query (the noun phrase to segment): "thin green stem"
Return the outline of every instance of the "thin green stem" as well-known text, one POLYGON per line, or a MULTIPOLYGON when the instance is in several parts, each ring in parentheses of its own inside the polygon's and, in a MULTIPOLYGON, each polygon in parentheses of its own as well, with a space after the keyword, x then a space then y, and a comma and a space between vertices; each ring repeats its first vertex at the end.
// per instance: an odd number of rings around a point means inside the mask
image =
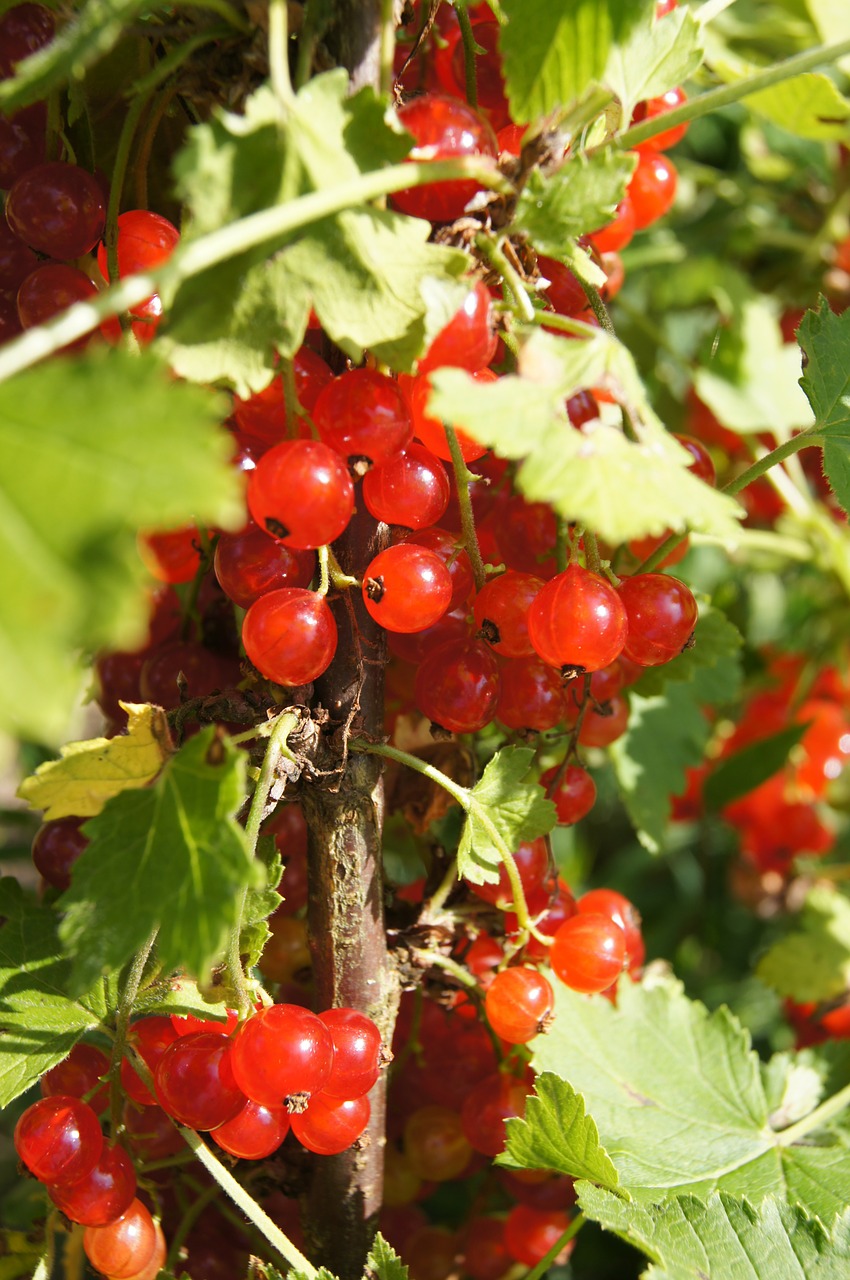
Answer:
POLYGON ((319 569, 319 584, 316 590, 317 596, 327 596, 330 586, 329 559, 330 549, 328 545, 322 545, 317 549, 319 569))
POLYGON ((831 1119, 846 1109, 850 1103, 850 1084, 846 1086, 824 1101, 807 1116, 794 1124, 776 1134, 775 1140, 778 1146, 789 1146, 821 1127, 831 1119))
POLYGON ((145 968, 155 941, 157 931, 155 930, 134 958, 129 968, 116 1014, 115 1033, 108 1074, 110 1094, 110 1128, 113 1135, 118 1134, 124 1097, 120 1075, 130 1020, 145 968))
MULTIPOLYGON (((108 280, 119 281, 119 268, 117 247, 118 235, 117 220, 120 209, 125 177, 131 149, 141 117, 149 102, 149 96, 137 96, 131 103, 121 129, 112 173, 107 207, 104 240, 106 248, 108 280)), ((119 321, 125 334, 130 330, 130 321, 126 313, 119 313, 119 321)))
POLYGON ((478 985, 477 980, 472 973, 452 958, 435 951, 416 949, 416 957, 418 962, 424 962, 442 969, 453 977, 464 986, 474 988, 478 985))
POLYGON ((294 95, 289 71, 288 48, 288 21, 287 0, 269 0, 269 68, 271 85, 278 102, 285 114, 294 100, 294 95))
POLYGON ((503 278, 514 300, 515 305, 514 309, 523 321, 532 323, 537 313, 523 281, 499 245, 487 236, 480 235, 476 237, 475 246, 478 251, 503 278))
POLYGON ((314 1267, 224 1166, 193 1130, 178 1126, 180 1133, 199 1160, 218 1184, 272 1246, 289 1264, 310 1280, 315 1280, 318 1273, 314 1267))
POLYGON ((616 337, 615 329, 609 313, 602 298, 600 291, 592 284, 580 278, 579 282, 601 327, 613 337, 616 337))
POLYGON ((602 564, 597 539, 595 534, 586 530, 583 539, 586 562, 587 567, 592 573, 601 574, 602 570, 602 564))
POLYGON ((455 429, 444 423, 445 433, 449 448, 456 486, 461 522, 461 528, 463 543, 472 564, 476 590, 480 591, 486 581, 486 572, 478 541, 469 487, 469 483, 475 478, 466 466, 455 429))
POLYGON ((458 875, 456 859, 453 858, 450 863, 440 883, 435 891, 423 905, 423 910, 422 914, 431 917, 442 909, 447 899, 457 883, 458 875))
POLYGON ((464 60, 465 89, 467 101, 472 108, 477 108, 478 104, 476 66, 476 44, 468 12, 466 0, 455 0, 454 9, 458 20, 463 48, 464 60))
POLYGON ((599 331, 595 326, 566 316, 562 316, 557 313, 548 311, 544 312, 535 310, 533 314, 528 319, 530 323, 556 329, 574 336, 590 338, 596 335, 599 331))
POLYGON ((467 177, 490 189, 510 193, 512 187, 493 164, 477 157, 442 161, 422 161, 408 162, 368 173, 333 188, 317 191, 237 220, 196 239, 181 244, 169 260, 143 273, 127 277, 87 302, 78 303, 44 325, 33 328, 3 346, 0 356, 0 381, 35 364, 95 328, 105 318, 137 305, 150 295, 175 286, 182 281, 261 244, 288 236, 312 223, 399 190, 467 177))
POLYGON ((569 1226, 548 1252, 524 1278, 524 1280, 541 1280, 558 1255, 575 1236, 585 1224, 586 1218, 580 1212, 572 1221, 569 1226))
MULTIPOLYGON (((287 739, 299 722, 299 717, 293 712, 284 712, 277 720, 271 733, 245 825, 245 830, 251 855, 255 854, 261 826, 281 755, 287 752, 287 739)), ((245 1017, 251 1009, 251 999, 241 958, 240 939, 243 918, 248 889, 247 884, 240 893, 235 925, 231 933, 227 959, 228 976, 236 994, 239 1017, 245 1017)))
POLYGON ((819 66, 829 64, 850 53, 850 38, 806 51, 731 84, 720 86, 688 101, 680 107, 634 126, 612 140, 618 147, 627 150, 665 131, 747 98, 751 95, 819 66))

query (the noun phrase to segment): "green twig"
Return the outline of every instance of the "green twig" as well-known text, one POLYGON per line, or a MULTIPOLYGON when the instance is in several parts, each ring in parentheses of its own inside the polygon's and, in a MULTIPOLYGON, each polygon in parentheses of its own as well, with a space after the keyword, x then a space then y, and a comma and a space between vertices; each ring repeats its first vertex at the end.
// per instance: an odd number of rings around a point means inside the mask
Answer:
POLYGON ((155 929, 145 944, 136 955, 130 965, 116 1014, 115 1033, 108 1075, 110 1094, 110 1128, 113 1135, 117 1134, 120 1126, 123 1097, 120 1075, 130 1020, 145 968, 155 941, 157 932, 155 929))
POLYGON ((822 1103, 807 1116, 776 1134, 775 1141, 778 1146, 789 1146, 825 1125, 829 1120, 843 1112, 850 1104, 850 1085, 847 1085, 822 1103))
POLYGON ((468 12, 466 0, 454 0, 454 8, 460 30, 464 59, 465 92, 469 105, 477 109, 478 103, 476 67, 476 44, 468 12))
POLYGON ((597 539, 595 534, 586 530, 583 536, 583 540, 587 569, 596 574, 601 574, 602 570, 602 564, 597 539))
POLYGON ((567 1229, 534 1268, 525 1275, 524 1280, 541 1280, 556 1259, 558 1255, 575 1236, 585 1224, 586 1220, 583 1214, 579 1213, 572 1221, 567 1229))
POLYGON ((832 63, 850 53, 850 38, 833 44, 818 46, 731 84, 718 87, 690 100, 674 110, 641 122, 612 140, 618 147, 628 150, 657 135, 681 124, 688 123, 709 113, 745 99, 749 96, 819 66, 832 63))
POLYGON ((602 298, 600 291, 592 284, 579 277, 579 282, 602 329, 612 336, 616 337, 615 329, 609 313, 602 298))
POLYGON ((456 430, 448 424, 443 424, 450 452, 456 487, 461 520, 461 527, 463 543, 471 562, 475 582, 476 590, 480 591, 486 581, 486 572, 478 541, 472 504, 468 486, 476 478, 468 468, 463 458, 456 430))
POLYGON ((288 48, 288 21, 287 0, 269 0, 269 68, 271 85, 280 107, 286 113, 294 101, 294 95, 289 71, 288 48))
POLYGON ((487 236, 479 234, 475 241, 475 246, 478 251, 503 278, 514 300, 514 308, 522 321, 531 322, 535 320, 537 313, 523 281, 499 245, 487 236))

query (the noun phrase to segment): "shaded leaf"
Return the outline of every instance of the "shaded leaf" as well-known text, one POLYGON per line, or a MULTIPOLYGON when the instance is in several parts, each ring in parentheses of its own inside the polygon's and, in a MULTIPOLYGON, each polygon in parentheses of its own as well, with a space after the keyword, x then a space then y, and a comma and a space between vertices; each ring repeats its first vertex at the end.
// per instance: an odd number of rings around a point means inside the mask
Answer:
POLYGON ((850 902, 845 895, 830 887, 817 885, 808 894, 802 911, 785 937, 773 944, 759 962, 756 971, 762 981, 783 996, 801 1002, 830 1000, 844 994, 850 984, 850 902))
POLYGON ((534 756, 532 748, 503 747, 488 763, 481 778, 468 794, 466 818, 458 848, 458 875, 476 884, 495 883, 498 879, 502 856, 500 841, 512 852, 523 842, 545 834, 555 826, 556 812, 553 803, 547 799, 535 776, 528 778, 534 756))
POLYGON ((775 774, 786 764, 790 751, 801 739, 809 724, 791 725, 788 729, 759 740, 720 761, 706 781, 702 795, 708 808, 721 809, 753 790, 775 774))
POLYGON ((840 316, 834 314, 825 299, 821 299, 819 311, 807 310, 797 332, 798 340, 806 356, 805 369, 800 383, 814 413, 816 430, 833 441, 850 438, 850 316, 846 311, 840 316))
POLYGON ((538 252, 554 257, 561 257, 571 239, 603 226, 612 220, 636 165, 636 156, 602 149, 587 156, 576 156, 550 176, 533 169, 517 201, 514 226, 529 236, 538 252))

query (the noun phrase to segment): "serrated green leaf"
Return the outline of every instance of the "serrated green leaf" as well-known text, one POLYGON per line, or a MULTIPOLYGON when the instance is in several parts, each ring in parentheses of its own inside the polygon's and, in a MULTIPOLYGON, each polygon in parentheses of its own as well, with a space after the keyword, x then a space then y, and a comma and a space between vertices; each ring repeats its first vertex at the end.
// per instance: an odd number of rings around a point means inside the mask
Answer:
POLYGON ((86 68, 110 50, 120 39, 129 23, 149 6, 145 0, 87 0, 59 31, 49 45, 17 65, 15 77, 0 82, 0 109, 5 115, 46 98, 50 90, 64 85, 70 79, 79 79, 86 68))
POLYGON ((264 884, 248 889, 243 913, 240 940, 240 952, 248 969, 256 965, 271 934, 267 921, 284 900, 277 890, 283 873, 283 863, 273 836, 262 836, 258 840, 256 854, 264 873, 264 884))
POLYGON ((844 512, 850 515, 850 442, 843 439, 830 439, 825 442, 822 455, 823 469, 831 490, 844 512))
POLYGON ((692 528, 731 535, 740 509, 728 498, 696 478, 688 468, 688 455, 662 426, 651 407, 629 351, 603 331, 586 340, 565 339, 537 331, 524 337, 519 359, 519 374, 502 376, 496 383, 477 383, 468 374, 452 369, 435 371, 428 411, 464 430, 505 457, 523 460, 516 477, 517 488, 530 500, 549 502, 560 515, 593 529, 614 546, 633 538, 692 528), (605 385, 628 410, 639 439, 631 442, 620 429, 597 422, 578 432, 571 427, 564 408, 565 399, 581 388, 605 385))
POLYGON ((833 440, 850 438, 850 315, 846 311, 839 316, 834 314, 825 300, 821 298, 819 311, 807 310, 798 330, 798 341, 805 354, 805 367, 800 384, 814 412, 817 432, 833 440))
POLYGON ((850 1151, 839 1133, 829 1131, 814 1113, 786 1132, 773 1132, 756 1054, 751 1049, 749 1035, 725 1007, 711 1014, 701 1003, 689 1000, 673 980, 639 985, 622 980, 616 1008, 602 997, 585 998, 556 982, 555 1027, 534 1041, 533 1068, 562 1076, 581 1095, 597 1127, 599 1139, 619 1174, 621 1191, 648 1205, 671 1193, 705 1195, 717 1189, 759 1201, 772 1194, 828 1221, 845 1207, 850 1151))
POLYGON ((811 426, 812 418, 810 409, 799 390, 800 356, 796 344, 784 343, 774 309, 763 298, 746 302, 743 306, 740 325, 726 342, 722 335, 711 368, 703 366, 695 372, 695 390, 725 427, 735 431, 752 432, 778 429, 785 432, 811 426))
MULTIPOLYGON (((397 369, 410 370, 418 354, 454 314, 468 287, 458 281, 469 265, 464 253, 428 242, 430 225, 421 220, 363 206, 315 222, 294 237, 280 237, 183 282, 169 307, 170 325, 162 340, 175 369, 184 376, 233 383, 241 396, 263 387, 272 377, 277 352, 291 356, 301 343, 312 308, 333 340, 355 360, 367 349, 397 369)), ((347 73, 339 69, 314 77, 300 91, 284 117, 270 88, 261 88, 248 100, 244 117, 218 111, 209 122, 195 128, 176 162, 179 186, 192 215, 187 241, 263 209, 320 190, 327 190, 404 158, 411 138, 395 127, 381 100, 368 87, 349 98, 347 73)))
POLYGON ((369 1279, 382 1280, 407 1280, 408 1274, 408 1267, 379 1232, 374 1241, 365 1265, 365 1274, 369 1279))
POLYGON ((718 810, 753 790, 775 774, 786 764, 790 751, 801 739, 809 724, 793 725, 775 734, 762 738, 721 761, 711 773, 703 789, 704 800, 708 808, 718 810))
POLYGON ((696 681, 698 685, 697 696, 700 702, 715 704, 733 701, 737 695, 742 677, 740 656, 744 640, 735 625, 719 610, 707 607, 701 610, 694 636, 694 644, 668 663, 652 668, 647 668, 633 687, 635 692, 644 697, 662 695, 669 682, 696 681))
POLYGON ((657 853, 662 847, 671 810, 671 797, 680 794, 686 787, 686 770, 702 761, 712 727, 702 710, 698 692, 693 682, 670 684, 663 695, 646 698, 636 694, 631 695, 628 726, 624 734, 611 745, 610 754, 624 804, 641 842, 650 852, 657 853))
POLYGON ((845 895, 830 887, 818 885, 808 893, 804 907, 787 936, 772 945, 757 965, 757 976, 782 996, 801 1002, 826 1001, 843 994, 850 983, 850 902, 845 895))
POLYGON ((744 100, 747 107, 759 115, 801 137, 823 140, 846 138, 850 104, 826 74, 811 72, 787 79, 769 88, 747 96, 744 100))
POLYGON ((480 780, 467 794, 466 815, 457 854, 458 874, 475 884, 494 883, 499 879, 499 868, 503 860, 501 844, 513 853, 521 842, 531 840, 552 830, 556 821, 555 807, 546 797, 536 778, 528 779, 534 753, 530 748, 504 747, 488 763, 480 780))
POLYGON ((517 201, 514 226, 528 235, 539 253, 560 258, 571 239, 603 226, 613 218, 636 164, 636 157, 607 149, 571 159, 552 175, 544 175, 538 168, 532 171, 517 201))
POLYGON ((650 1280, 832 1280, 844 1274, 850 1264, 850 1213, 846 1213, 834 1225, 831 1238, 824 1225, 798 1207, 791 1207, 774 1198, 765 1199, 755 1208, 747 1201, 720 1191, 703 1200, 693 1196, 671 1197, 657 1205, 647 1206, 624 1202, 609 1192, 585 1183, 579 1188, 581 1209, 590 1219, 622 1236, 656 1262, 645 1275, 650 1280))
POLYGON ((232 446, 227 433, 217 428, 226 410, 219 397, 199 388, 177 384, 153 356, 112 352, 52 361, 0 384, 0 557, 4 565, 4 588, 0 602, 0 661, 4 674, 0 705, 0 723, 17 733, 44 741, 60 740, 82 679, 77 654, 82 649, 135 647, 144 639, 148 611, 141 588, 145 577, 135 546, 139 528, 169 528, 196 520, 234 529, 245 520, 239 477, 228 462, 232 446))
POLYGON ((102 1006, 102 991, 84 992, 75 1000, 67 995, 70 964, 60 945, 57 931, 59 919, 55 911, 30 902, 15 879, 0 879, 0 915, 6 919, 0 931, 0 1108, 5 1107, 66 1056, 84 1032, 97 1028, 106 1011, 102 1006))
POLYGON ((125 792, 108 803, 102 813, 85 825, 90 844, 75 864, 73 884, 60 901, 66 915, 60 934, 74 961, 74 979, 78 986, 122 965, 144 945, 156 928, 158 958, 164 970, 185 969, 190 975, 203 980, 218 957, 235 922, 241 888, 257 885, 262 865, 249 857, 244 830, 233 820, 245 797, 245 757, 210 727, 182 746, 150 789, 125 792))
POLYGON ((702 60, 701 26, 688 8, 679 8, 665 15, 665 21, 645 21, 637 25, 626 42, 615 45, 610 54, 603 78, 622 104, 622 120, 627 126, 638 102, 648 98, 661 96, 669 90, 682 84, 699 66, 702 60))
POLYGON ((502 8, 509 20, 501 32, 500 42, 506 86, 513 121, 524 123, 567 107, 583 95, 594 82, 601 80, 613 41, 626 39, 630 30, 639 20, 647 21, 653 7, 644 0, 574 0, 568 5, 551 4, 546 0, 502 0, 502 8))
POLYGON ((195 981, 184 976, 177 979, 170 979, 166 984, 154 983, 143 991, 134 1003, 134 1014, 145 1014, 191 1016, 211 1021, 226 1022, 228 1015, 225 1001, 218 998, 218 988, 215 989, 216 1001, 212 1002, 204 997, 195 981))
POLYGON ((617 1187, 619 1180, 616 1169, 602 1146, 593 1119, 585 1113, 584 1099, 574 1091, 567 1082, 556 1075, 541 1073, 535 1080, 535 1094, 528 1097, 524 1119, 508 1120, 505 1154, 496 1162, 514 1168, 549 1169, 577 1178, 585 1178, 611 1189, 617 1187))

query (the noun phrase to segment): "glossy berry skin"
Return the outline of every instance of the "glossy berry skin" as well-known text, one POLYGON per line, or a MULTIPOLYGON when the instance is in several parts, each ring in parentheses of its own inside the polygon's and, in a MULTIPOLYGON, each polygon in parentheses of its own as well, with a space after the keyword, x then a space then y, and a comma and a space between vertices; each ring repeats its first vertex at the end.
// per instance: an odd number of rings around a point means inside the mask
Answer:
POLYGON ((495 716, 509 728, 530 730, 541 732, 552 729, 565 719, 565 703, 562 677, 558 671, 535 656, 511 659, 503 663, 500 670, 501 688, 495 716))
POLYGON ((493 329, 493 311, 491 295, 483 282, 478 281, 470 291, 460 308, 449 322, 436 336, 418 363, 419 373, 427 373, 439 367, 457 367, 473 373, 487 366, 495 355, 497 342, 493 329))
POLYGON ((452 595, 451 577, 442 560, 433 552, 411 543, 399 543, 379 553, 366 568, 363 581, 363 600, 369 613, 385 630, 406 633, 420 631, 433 625, 448 609, 452 595))
POLYGON ((211 1135, 216 1144, 230 1154, 239 1158, 256 1160, 265 1158, 273 1153, 280 1146, 290 1129, 290 1116, 284 1106, 268 1106, 248 1100, 236 1116, 215 1129, 211 1135))
MULTIPOLYGON (((280 443, 286 439, 289 429, 286 412, 283 376, 276 376, 265 388, 246 399, 234 398, 234 416, 240 431, 269 445, 280 443)), ((296 395, 300 404, 308 413, 312 414, 320 394, 334 380, 332 371, 323 359, 309 347, 302 346, 296 353, 292 361, 296 395)), ((298 434, 305 438, 311 438, 307 424, 299 422, 298 434)))
MULTIPOLYGON (((150 270, 169 259, 180 239, 179 231, 168 219, 147 210, 128 210, 117 217, 117 253, 119 278, 150 270)), ((162 302, 156 293, 133 307, 130 313, 139 321, 133 324, 133 331, 140 343, 145 344, 153 338, 162 313, 162 302)), ((106 244, 102 241, 97 250, 98 267, 105 281, 110 281, 106 244)))
POLYGON ((513 1044, 523 1044, 546 1029, 554 1004, 554 995, 550 984, 538 970, 523 966, 514 966, 497 973, 488 988, 485 999, 485 1012, 492 1028, 501 1039, 513 1044))
POLYGON ((16 180, 29 170, 43 163, 45 159, 45 141, 47 118, 46 105, 42 102, 22 109, 11 116, 0 116, 0 188, 8 190, 16 180))
POLYGON ((544 585, 544 580, 532 574, 521 573, 509 569, 503 574, 488 580, 477 594, 474 604, 474 615, 476 626, 497 654, 511 658, 531 656, 534 650, 528 635, 527 618, 530 605, 544 585))
POLYGON ((25 278, 38 266, 39 261, 35 253, 13 232, 4 219, 0 219, 0 290, 16 291, 25 278))
POLYGON ((623 579, 618 590, 628 619, 628 634, 624 648, 625 656, 644 666, 653 666, 665 663, 679 654, 692 636, 698 617, 698 606, 690 589, 678 579, 659 573, 646 573, 623 579))
POLYGON ((89 840, 81 831, 85 819, 70 817, 47 822, 39 829, 33 841, 32 850, 33 863, 47 884, 61 891, 69 889, 73 865, 88 846, 89 840))
POLYGON ((352 464, 362 459, 371 465, 383 463, 404 448, 412 438, 413 426, 407 401, 397 381, 372 369, 363 368, 344 373, 329 384, 318 397, 313 412, 313 417, 322 440, 352 464))
POLYGON ((592 809, 596 799, 596 786, 590 774, 579 765, 569 765, 563 770, 559 765, 542 774, 540 780, 547 790, 547 796, 555 803, 559 824, 570 825, 579 821, 592 809))
POLYGON ((589 238, 593 245, 600 254, 618 252, 630 243, 637 227, 634 205, 628 192, 617 207, 614 219, 603 227, 592 233, 589 238))
POLYGON ((700 440, 693 436, 684 434, 675 434, 675 438, 690 455, 692 460, 688 465, 688 469, 705 483, 714 487, 716 480, 716 470, 712 459, 706 447, 700 440))
POLYGON ((148 1262, 138 1271, 134 1272, 132 1276, 126 1278, 126 1280, 156 1280, 160 1272, 165 1266, 168 1249, 162 1228, 159 1222, 154 1222, 154 1246, 148 1262))
POLYGON ((617 694, 598 710, 591 704, 586 711, 578 737, 579 745, 605 748, 622 736, 627 728, 630 708, 627 698, 617 694))
POLYGON ((143 1269, 153 1256, 157 1234, 149 1211, 139 1199, 135 1198, 122 1216, 106 1226, 87 1227, 83 1236, 84 1251, 94 1269, 101 1272, 113 1280, 129 1280, 143 1269))
POLYGON ((314 549, 334 541, 346 528, 354 509, 354 489, 347 467, 339 453, 320 440, 294 440, 276 445, 261 457, 249 478, 247 499, 251 515, 259 527, 291 548, 305 550, 314 549))
MULTIPOLYGON (((153 1074, 161 1057, 166 1050, 178 1037, 169 1017, 154 1016, 141 1019, 131 1026, 127 1039, 140 1055, 153 1074)), ((128 1057, 121 1064, 121 1081, 124 1092, 130 1098, 141 1105, 152 1105, 156 1103, 156 1098, 142 1081, 133 1067, 128 1057)))
MULTIPOLYGON (((445 95, 428 93, 412 100, 397 112, 402 127, 413 135, 415 147, 421 151, 427 148, 428 158, 436 160, 481 155, 497 158, 499 147, 490 124, 472 108, 459 100, 445 95)), ((479 189, 475 180, 462 180, 434 183, 397 192, 391 198, 394 207, 402 212, 434 222, 449 222, 459 217, 479 189)))
POLYGON ((121 1146, 104 1146, 99 1161, 87 1175, 77 1181, 47 1186, 51 1201, 72 1221, 87 1226, 102 1226, 117 1219, 130 1207, 136 1193, 136 1177, 134 1165, 121 1146))
MULTIPOLYGON (((521 843, 513 854, 529 910, 535 915, 544 909, 549 900, 554 883, 551 852, 546 838, 540 837, 535 840, 521 843)), ((479 897, 503 910, 513 905, 513 892, 505 864, 500 864, 498 881, 484 884, 469 884, 470 889, 479 897)))
POLYGON ((438 457, 423 445, 412 441, 407 447, 379 466, 371 468, 364 477, 362 487, 363 500, 370 513, 375 519, 416 531, 436 524, 447 509, 451 493, 451 486, 445 467, 438 457))
POLYGON ((224 533, 219 536, 216 546, 214 561, 215 574, 225 594, 239 606, 246 609, 265 593, 287 587, 306 588, 311 582, 316 566, 316 557, 312 551, 295 550, 271 538, 254 524, 236 533, 224 533))
POLYGON ((368 1093, 378 1079, 381 1066, 381 1034, 375 1023, 365 1015, 352 1008, 333 1008, 318 1015, 331 1034, 334 1047, 334 1057, 331 1072, 322 1089, 323 1096, 329 1098, 353 1099, 368 1093))
POLYGON ((473 589, 474 579, 472 566, 468 553, 461 545, 458 536, 442 528, 430 527, 407 536, 403 541, 427 548, 437 554, 449 571, 452 582, 452 596, 449 609, 455 609, 466 604, 473 589))
POLYGON ((461 640, 444 644, 427 656, 417 672, 414 695, 417 708, 434 723, 452 733, 471 733, 483 728, 494 716, 500 692, 500 679, 497 659, 483 642, 474 640, 466 641, 461 640))
POLYGON ((246 1098, 236 1083, 230 1065, 231 1039, 215 1033, 199 1032, 177 1038, 162 1055, 154 1071, 158 1104, 170 1115, 188 1127, 201 1130, 211 1130, 231 1119, 244 1107, 246 1098))
POLYGON ((337 649, 337 626, 325 598, 303 588, 283 588, 263 595, 250 607, 243 621, 242 638, 248 658, 266 678, 280 685, 294 687, 310 683, 327 669, 337 649))
POLYGON ((54 17, 50 10, 39 4, 25 2, 9 8, 0 19, 0 77, 4 78, 12 75, 16 64, 47 45, 53 38, 55 27, 54 17))
POLYGON ((622 928, 625 936, 628 970, 633 973, 642 967, 645 957, 645 949, 641 929, 641 917, 634 904, 623 895, 614 890, 603 888, 589 891, 576 901, 576 911, 581 915, 598 914, 606 916, 622 928))
MULTIPOLYGON (((430 379, 425 375, 420 375, 415 378, 405 380, 404 385, 408 395, 412 413, 414 435, 438 457, 446 461, 451 461, 451 453, 443 423, 428 413, 427 407, 431 389, 430 379)), ((489 449, 455 427, 462 457, 467 463, 483 457, 489 449)), ((480 369, 471 375, 478 383, 495 382, 498 376, 489 369, 480 369)))
POLYGON ((464 1134, 459 1113, 450 1108, 435 1104, 417 1109, 407 1120, 404 1130, 404 1152, 414 1170, 423 1180, 438 1182, 450 1181, 462 1174, 470 1160, 472 1149, 464 1134))
POLYGON ((96 1113, 102 1112, 109 1100, 108 1084, 101 1084, 109 1069, 109 1061, 106 1055, 95 1046, 80 1041, 72 1049, 67 1058, 52 1068, 41 1077, 40 1088, 43 1097, 65 1095, 85 1099, 96 1113))
POLYGON ((571 989, 585 993, 601 992, 611 986, 627 964, 626 939, 623 929, 607 916, 598 914, 577 914, 566 921, 557 932, 550 953, 550 963, 555 974, 571 989))
MULTIPOLYGON (((513 1207, 505 1221, 504 1240, 506 1249, 515 1262, 529 1268, 535 1267, 547 1254, 569 1227, 570 1219, 568 1215, 559 1211, 537 1209, 521 1204, 513 1207)), ((574 1242, 570 1241, 555 1261, 563 1261, 572 1250, 574 1242)))
POLYGON ((102 235, 105 221, 105 204, 103 192, 96 178, 77 166, 58 162, 48 162, 27 171, 13 185, 6 199, 6 218, 11 229, 31 248, 60 261, 78 258, 92 250, 102 235))
MULTIPOLYGON (((634 112, 632 123, 637 124, 643 121, 656 118, 683 105, 687 100, 687 95, 681 87, 675 87, 659 97, 652 98, 638 104, 634 112)), ((686 122, 649 138, 636 148, 641 153, 666 151, 680 141, 690 125, 686 122)))
POLYGON ((159 581, 173 585, 193 581, 200 567, 202 558, 200 535, 196 525, 187 525, 178 529, 140 535, 138 542, 139 553, 147 569, 159 581))
POLYGON ((348 1149, 363 1133, 368 1126, 371 1110, 369 1099, 365 1095, 349 1100, 330 1097, 323 1092, 312 1097, 306 1111, 293 1114, 291 1119, 292 1133, 307 1150, 320 1155, 334 1155, 348 1149))
POLYGON ((507 1132, 506 1121, 510 1118, 521 1118, 525 1115, 526 1099, 530 1089, 520 1080, 501 1071, 486 1077, 473 1086, 463 1103, 460 1115, 464 1136, 475 1151, 490 1157, 496 1156, 504 1150, 507 1132))
POLYGON ((80 1099, 67 1095, 54 1095, 40 1100, 28 1107, 19 1118, 14 1131, 14 1145, 20 1159, 39 1181, 51 1184, 72 1182, 86 1176, 99 1160, 104 1145, 99 1120, 93 1109, 80 1099))
POLYGON ((332 1037, 327 1027, 311 1012, 295 1005, 282 1004, 261 1010, 241 1025, 233 1040, 232 1065, 237 1084, 248 1097, 267 1106, 281 1105, 287 1097, 303 1093, 312 1094, 322 1089, 331 1072, 334 1053, 332 1037))
MULTIPOLYGON (((23 328, 28 329, 44 323, 76 303, 89 300, 97 294, 96 286, 83 271, 62 263, 48 262, 36 268, 20 285, 17 296, 18 315, 23 328)), ((64 351, 79 351, 85 347, 93 335, 88 334, 68 344, 64 351)))
POLYGON ((676 193, 678 175, 674 165, 666 156, 653 152, 640 153, 639 163, 627 189, 634 211, 636 229, 641 230, 663 217, 673 205, 676 193))
POLYGON ((543 293, 555 311, 562 315, 576 317, 589 308, 589 300, 577 276, 559 261, 543 256, 538 256, 538 266, 542 276, 548 281, 543 293))
POLYGON ((464 1235, 464 1270, 471 1280, 500 1280, 510 1269, 512 1260, 504 1245, 504 1224, 499 1218, 487 1217, 474 1217, 467 1225, 464 1235))
POLYGON ((618 594, 606 579, 576 565, 571 566, 550 580, 533 601, 528 614, 528 633, 535 650, 544 662, 556 667, 579 673, 598 670, 614 661, 623 649, 627 632, 626 612, 618 594))

